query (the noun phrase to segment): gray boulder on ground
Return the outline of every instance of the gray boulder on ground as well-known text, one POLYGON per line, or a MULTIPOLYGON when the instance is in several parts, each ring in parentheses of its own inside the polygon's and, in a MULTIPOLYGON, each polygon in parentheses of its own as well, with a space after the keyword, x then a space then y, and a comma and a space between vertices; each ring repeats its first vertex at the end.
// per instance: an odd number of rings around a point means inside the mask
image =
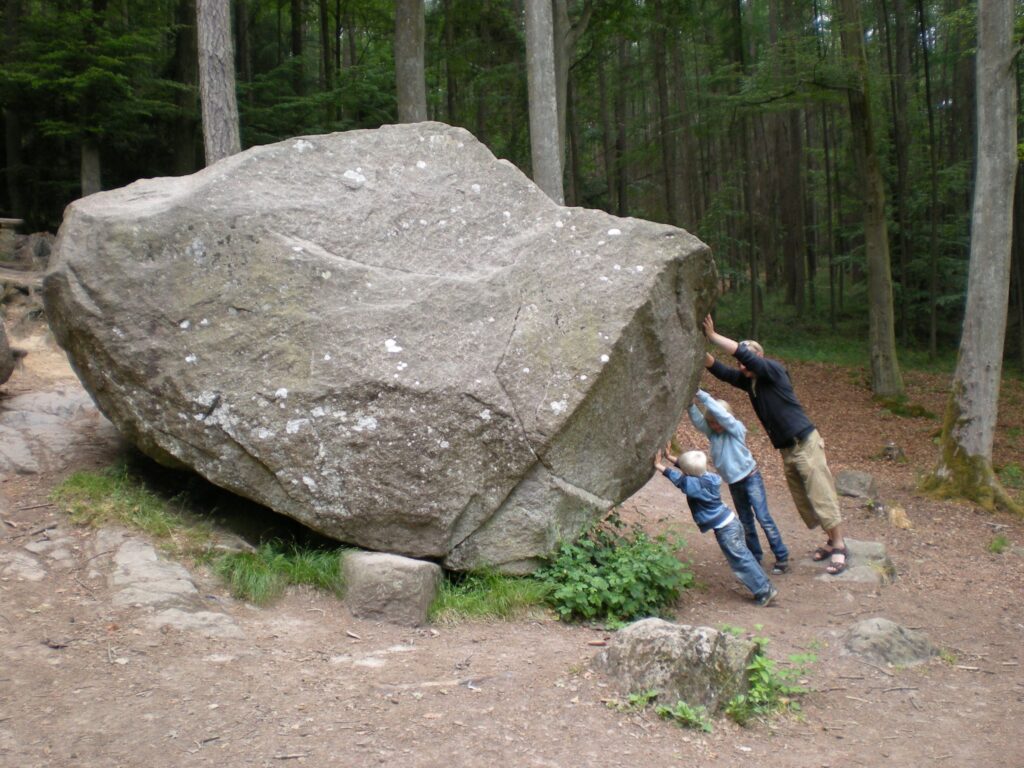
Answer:
POLYGON ((435 122, 295 139, 250 149, 188 177, 147 180, 82 199, 68 206, 44 284, 44 300, 53 332, 100 409, 136 446, 165 464, 193 469, 214 483, 285 514, 333 538, 370 549, 436 559, 456 571, 494 565, 508 572, 530 572, 556 545, 647 482, 654 452, 670 436, 703 371, 704 342, 698 326, 716 294, 715 268, 708 248, 692 235, 670 226, 556 205, 516 168, 494 156, 467 132, 435 122))
POLYGON ((377 619, 399 625, 418 626, 426 623, 430 606, 435 597, 443 575, 438 564, 385 553, 365 552, 348 552, 343 557, 343 572, 345 587, 345 603, 352 615, 360 618, 377 619))
POLYGON ((0 384, 6 383, 13 373, 17 365, 18 361, 24 354, 18 350, 10 347, 6 331, 2 319, 0 319, 0 384))
POLYGON ((841 470, 835 474, 835 483, 837 492, 841 495, 850 497, 870 499, 877 498, 878 493, 875 479, 870 473, 854 470, 841 470))
POLYGON ((657 702, 670 706, 681 700, 692 706, 704 706, 710 712, 716 711, 734 697, 748 690, 747 668, 755 658, 757 647, 755 643, 708 627, 696 627, 675 624, 656 618, 647 618, 634 623, 616 632, 609 645, 594 658, 594 667, 607 675, 621 691, 631 693, 657 691, 657 702))
POLYGON ((877 617, 858 622, 847 631, 844 640, 846 650, 876 662, 898 666, 906 666, 921 663, 930 659, 938 654, 938 650, 923 633, 903 627, 888 619, 877 617))

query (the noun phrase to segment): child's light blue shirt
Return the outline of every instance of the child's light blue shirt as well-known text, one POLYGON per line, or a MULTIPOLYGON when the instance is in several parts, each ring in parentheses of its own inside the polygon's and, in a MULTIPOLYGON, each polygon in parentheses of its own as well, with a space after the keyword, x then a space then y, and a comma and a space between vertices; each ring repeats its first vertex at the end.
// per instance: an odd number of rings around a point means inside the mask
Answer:
POLYGON ((757 463, 745 443, 746 429, 743 423, 719 406, 715 399, 702 389, 697 389, 696 397, 705 408, 708 415, 724 427, 723 433, 717 433, 711 430, 704 416, 696 405, 690 405, 688 411, 691 420, 695 427, 709 438, 711 456, 715 467, 722 478, 729 485, 744 479, 757 468, 757 463))

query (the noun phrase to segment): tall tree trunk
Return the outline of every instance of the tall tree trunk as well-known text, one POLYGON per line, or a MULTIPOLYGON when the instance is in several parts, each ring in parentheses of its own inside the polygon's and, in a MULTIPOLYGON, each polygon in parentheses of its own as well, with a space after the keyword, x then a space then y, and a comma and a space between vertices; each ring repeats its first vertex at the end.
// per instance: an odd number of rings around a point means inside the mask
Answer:
MULTIPOLYGON (((15 106, 3 106, 3 111, 5 150, 5 187, 10 213, 16 216, 21 215, 24 209, 21 188, 22 141, 21 116, 15 106)), ((17 43, 21 9, 21 0, 6 0, 5 9, 5 26, 3 33, 5 52, 0 62, 6 62, 17 43)))
POLYGON ((292 59, 293 85, 294 92, 299 95, 304 94, 304 63, 303 59, 304 47, 304 33, 303 0, 291 0, 290 7, 290 42, 291 40, 290 51, 292 59))
POLYGON ((452 0, 442 0, 444 23, 443 34, 447 53, 445 57, 446 106, 447 122, 453 125, 457 123, 458 103, 458 92, 459 84, 452 67, 454 49, 456 44, 454 16, 452 8, 452 0))
POLYGON ((236 71, 244 84, 252 81, 252 54, 250 42, 250 24, 248 0, 233 0, 234 8, 236 51, 236 71))
POLYGON ((572 79, 570 78, 567 93, 567 128, 569 167, 566 176, 568 183, 568 192, 566 196, 566 204, 575 206, 582 205, 583 185, 582 166, 580 156, 582 146, 577 115, 575 88, 572 79))
POLYGON ((91 138, 84 138, 81 144, 80 170, 81 190, 82 197, 101 191, 102 185, 100 150, 97 140, 91 138))
POLYGON ((172 65, 173 79, 184 87, 175 92, 176 113, 171 129, 173 138, 174 168, 175 175, 186 175, 197 171, 197 137, 196 130, 198 126, 197 101, 198 67, 197 32, 195 27, 196 13, 195 0, 177 0, 175 12, 175 53, 172 65))
POLYGON ((885 397, 903 396, 904 386, 896 354, 890 257, 886 224, 884 184, 874 142, 868 74, 858 0, 840 0, 839 7, 842 20, 842 46, 854 76, 848 95, 851 123, 851 141, 857 170, 860 175, 864 213, 864 238, 868 269, 869 334, 872 386, 874 394, 885 397))
POLYGON ((628 178, 626 158, 627 146, 627 127, 628 123, 627 108, 627 78, 629 58, 628 53, 628 42, 621 34, 617 40, 618 77, 616 82, 615 109, 616 136, 615 141, 615 159, 617 190, 616 196, 617 204, 617 214, 624 217, 629 215, 628 194, 628 178))
POLYGON ((609 87, 605 64, 605 57, 601 56, 596 65, 598 78, 599 98, 599 106, 602 142, 602 155, 607 193, 607 208, 609 212, 617 210, 617 201, 616 196, 618 191, 617 172, 615 157, 615 141, 613 127, 612 112, 609 101, 609 87))
POLYGON ((663 0, 658 0, 654 6, 654 27, 652 36, 653 54, 657 88, 657 103, 659 134, 659 140, 662 156, 661 168, 663 176, 664 200, 667 222, 674 225, 679 225, 677 190, 678 170, 676 160, 676 144, 674 126, 671 116, 672 110, 668 84, 669 68, 666 53, 666 42, 664 8, 663 0))
POLYGON ((935 127, 930 68, 930 58, 928 45, 929 27, 926 17, 923 0, 917 0, 917 6, 924 75, 926 110, 928 124, 929 146, 929 170, 930 188, 929 221, 929 354, 933 359, 937 354, 938 300, 938 233, 939 211, 938 188, 938 147, 935 127))
POLYGON ((197 0, 197 36, 199 56, 199 76, 206 166, 211 165, 217 161, 240 151, 240 141, 233 50, 228 0, 197 0))
POLYGON ((530 137, 533 179, 546 194, 559 204, 564 202, 561 147, 556 86, 554 33, 551 0, 526 0, 526 39, 530 137))
POLYGON ((397 91, 398 121, 402 123, 419 122, 427 120, 425 73, 425 31, 424 0, 396 0, 395 13, 395 34, 394 49, 397 91))
MULTIPOLYGON (((910 181, 909 168, 911 137, 908 122, 909 110, 909 86, 911 82, 910 50, 911 46, 910 28, 905 0, 894 0, 893 11, 895 39, 891 84, 893 127, 893 141, 897 172, 894 192, 899 233, 899 282, 903 297, 909 294, 909 268, 913 255, 912 223, 909 208, 910 181)), ((910 343, 910 324, 907 312, 907 300, 897 301, 900 335, 904 343, 910 343)))
POLYGON ((1023 511, 999 484, 992 467, 992 452, 998 409, 1007 308, 1012 236, 1012 216, 1017 157, 1017 97, 1014 78, 1013 47, 1014 0, 978 0, 977 86, 977 160, 971 234, 971 250, 965 316, 956 369, 945 415, 941 439, 942 454, 931 486, 942 492, 972 500, 988 508, 998 505, 1024 515, 1023 511))

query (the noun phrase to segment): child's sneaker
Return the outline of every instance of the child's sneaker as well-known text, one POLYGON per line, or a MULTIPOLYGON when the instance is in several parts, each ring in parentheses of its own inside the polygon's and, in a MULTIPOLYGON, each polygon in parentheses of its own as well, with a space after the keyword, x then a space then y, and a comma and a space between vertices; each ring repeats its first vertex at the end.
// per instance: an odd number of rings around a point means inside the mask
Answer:
POLYGON ((762 607, 766 607, 778 596, 778 590, 772 586, 766 594, 756 598, 757 604, 762 607))
POLYGON ((780 575, 784 574, 788 571, 789 567, 788 559, 785 561, 776 561, 771 571, 772 575, 780 575))

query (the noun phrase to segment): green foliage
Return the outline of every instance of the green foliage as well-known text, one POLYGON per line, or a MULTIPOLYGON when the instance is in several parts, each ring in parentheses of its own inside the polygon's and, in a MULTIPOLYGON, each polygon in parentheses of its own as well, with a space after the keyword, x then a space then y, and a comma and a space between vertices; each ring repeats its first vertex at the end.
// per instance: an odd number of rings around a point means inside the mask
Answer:
POLYGON ((930 411, 922 405, 908 402, 906 397, 900 397, 898 398, 875 398, 876 402, 891 413, 897 416, 911 418, 918 418, 937 419, 937 415, 930 411))
POLYGON ((552 562, 538 573, 537 577, 548 589, 548 602, 563 620, 601 621, 614 626, 648 616, 657 615, 693 583, 692 575, 674 553, 682 546, 681 540, 665 536, 649 537, 639 526, 625 532, 614 515, 607 523, 596 526, 575 542, 563 542, 552 562))
POLYGON ((710 733, 712 730, 712 723, 708 716, 706 708, 702 706, 692 706, 681 700, 672 707, 661 705, 655 706, 655 713, 661 718, 674 721, 678 726, 710 733))
POLYGON ((659 691, 652 689, 642 692, 629 694, 625 702, 615 699, 609 700, 605 703, 608 707, 621 712, 640 712, 647 708, 659 695, 659 691))
POLYGON ((1019 490, 1024 488, 1024 468, 1019 464, 1015 462, 1010 462, 998 468, 997 473, 1000 481, 1005 487, 1019 490))
POLYGON ((308 585, 337 594, 343 591, 343 583, 341 566, 342 550, 317 550, 271 540, 263 544, 254 552, 239 552, 225 554, 216 559, 214 565, 215 571, 227 582, 235 596, 259 605, 268 603, 280 595, 288 585, 308 585))
POLYGON ((140 530, 172 549, 194 550, 208 539, 208 528, 188 524, 179 510, 175 510, 172 504, 146 487, 140 478, 132 473, 127 464, 121 464, 98 472, 82 471, 74 473, 55 489, 51 497, 56 504, 66 512, 75 524, 99 527, 103 525, 116 524, 140 530))
POLYGON ((431 621, 454 623, 467 618, 495 618, 507 620, 517 618, 536 608, 544 606, 548 587, 533 578, 506 576, 491 569, 463 574, 448 574, 442 584, 439 592, 430 610, 431 621))
POLYGON ((215 571, 224 578, 236 596, 257 603, 264 603, 279 595, 288 584, 304 584, 338 594, 342 587, 340 564, 341 550, 273 539, 263 543, 253 552, 221 553, 211 547, 211 525, 188 509, 195 501, 195 490, 175 484, 175 495, 169 496, 156 489, 155 479, 144 477, 129 460, 102 471, 74 473, 54 490, 52 498, 75 524, 97 526, 116 524, 144 532, 172 554, 188 556, 198 561, 211 563, 215 571))
POLYGON ((816 660, 814 653, 791 656, 789 660, 797 666, 782 670, 778 669, 776 663, 762 652, 766 641, 761 641, 759 651, 747 669, 749 689, 747 693, 736 696, 726 704, 726 715, 740 725, 745 725, 755 718, 764 717, 782 711, 799 711, 799 703, 794 699, 806 692, 804 688, 791 682, 805 673, 804 665, 816 660))
POLYGON ((987 550, 991 553, 996 554, 1001 554, 1009 548, 1010 542, 1006 536, 1002 534, 998 534, 991 540, 987 546, 987 550))

